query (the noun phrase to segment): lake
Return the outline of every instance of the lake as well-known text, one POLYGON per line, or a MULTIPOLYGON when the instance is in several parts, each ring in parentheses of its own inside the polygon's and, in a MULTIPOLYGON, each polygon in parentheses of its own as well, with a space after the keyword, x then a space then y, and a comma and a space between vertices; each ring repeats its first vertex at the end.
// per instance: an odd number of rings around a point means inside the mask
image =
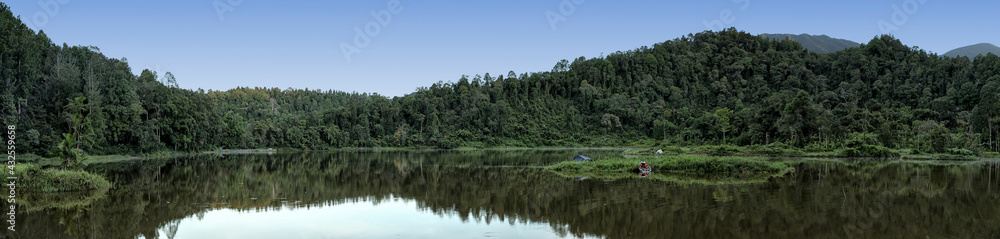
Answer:
POLYGON ((5 232, 5 238, 520 238, 1000 238, 1000 164, 993 162, 913 162, 860 159, 780 159, 796 169, 782 176, 743 179, 739 176, 654 173, 671 177, 640 177, 636 175, 582 178, 562 177, 541 168, 583 152, 595 159, 622 154, 614 150, 477 150, 473 151, 353 151, 305 152, 247 155, 201 155, 196 157, 119 162, 90 165, 89 170, 106 174, 116 187, 97 191, 53 194, 18 194, 17 233, 5 232))

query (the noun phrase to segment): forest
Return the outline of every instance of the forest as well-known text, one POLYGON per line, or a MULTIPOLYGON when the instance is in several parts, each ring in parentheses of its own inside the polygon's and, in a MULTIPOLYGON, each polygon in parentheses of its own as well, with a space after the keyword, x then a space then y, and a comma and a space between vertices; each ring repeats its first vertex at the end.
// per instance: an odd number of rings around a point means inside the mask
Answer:
POLYGON ((797 41, 768 39, 734 29, 696 33, 660 43, 598 57, 561 60, 550 71, 464 76, 422 87, 404 96, 388 97, 376 94, 310 89, 238 87, 224 91, 181 88, 173 74, 143 70, 136 76, 125 57, 117 59, 104 55, 98 46, 73 46, 53 43, 44 32, 30 29, 4 5, 0 4, 0 111, 0 123, 18 126, 19 151, 50 156, 70 132, 79 135, 78 147, 87 154, 140 154, 167 151, 193 152, 223 148, 276 148, 313 150, 370 147, 437 148, 629 146, 658 144, 677 145, 731 144, 740 146, 779 143, 801 148, 836 149, 851 141, 897 149, 911 149, 923 152, 944 152, 948 150, 997 151, 1000 140, 1000 61, 995 55, 951 58, 906 45, 891 35, 877 36, 861 46, 824 54, 806 51, 797 41))

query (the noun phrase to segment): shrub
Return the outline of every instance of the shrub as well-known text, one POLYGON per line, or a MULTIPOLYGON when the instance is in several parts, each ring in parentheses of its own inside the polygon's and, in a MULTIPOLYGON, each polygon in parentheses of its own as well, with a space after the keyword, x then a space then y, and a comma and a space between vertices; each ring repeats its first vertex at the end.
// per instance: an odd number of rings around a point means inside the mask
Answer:
POLYGON ((775 141, 765 146, 769 148, 788 149, 794 149, 795 147, 791 145, 786 144, 780 141, 775 141))
POLYGON ((847 148, 841 152, 841 156, 852 157, 900 157, 899 153, 892 151, 892 150, 882 146, 865 144, 861 144, 854 147, 847 148))
POLYGON ((677 146, 666 146, 661 149, 665 152, 663 153, 678 154, 683 154, 687 152, 682 148, 677 146))
POLYGON ((818 152, 823 152, 828 150, 823 146, 820 144, 816 143, 812 143, 812 144, 807 145, 804 149, 805 152, 809 152, 813 153, 818 152))
POLYGON ((930 156, 930 159, 939 160, 960 161, 974 161, 978 160, 978 158, 972 155, 966 155, 946 154, 934 154, 930 156))
POLYGON ((111 184, 101 176, 80 170, 67 170, 43 169, 34 164, 18 164, 15 169, 16 173, 22 181, 22 188, 27 191, 55 192, 66 191, 75 191, 88 190, 109 187, 111 184))
POLYGON ((954 155, 968 156, 972 156, 976 154, 972 151, 967 149, 957 148, 951 148, 946 150, 946 153, 954 155))
POLYGON ((738 154, 740 152, 740 148, 735 146, 729 145, 721 145, 719 146, 715 146, 709 149, 708 154, 714 156, 725 156, 738 154))
POLYGON ((442 149, 452 149, 457 147, 457 145, 451 138, 445 137, 441 137, 439 138, 432 138, 431 141, 434 142, 434 145, 442 149))

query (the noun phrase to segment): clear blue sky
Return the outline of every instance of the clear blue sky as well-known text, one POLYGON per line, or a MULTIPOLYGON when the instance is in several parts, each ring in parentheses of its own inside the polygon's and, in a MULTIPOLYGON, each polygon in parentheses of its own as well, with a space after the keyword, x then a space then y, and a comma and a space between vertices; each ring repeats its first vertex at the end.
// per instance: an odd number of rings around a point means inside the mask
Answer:
POLYGON ((136 73, 147 68, 163 73, 172 71, 182 88, 224 90, 240 86, 323 89, 377 93, 389 96, 400 96, 439 81, 456 81, 460 76, 490 73, 494 77, 512 70, 518 73, 550 70, 559 59, 589 58, 650 45, 708 29, 705 23, 716 21, 753 34, 767 33, 822 34, 864 43, 885 32, 893 34, 906 44, 941 54, 957 47, 986 42, 1000 45, 996 11, 1000 6, 998 1, 889 0, 795 1, 729 0, 685 1, 533 0, 488 0, 466 1, 398 0, 402 10, 392 14, 388 5, 393 0, 344 1, 178 0, 89 1, 79 0, 19 0, 7 3, 13 12, 35 30, 41 29, 58 44, 98 46, 108 57, 126 57, 136 73), (370 31, 381 30, 357 53, 345 58, 342 43, 357 47, 355 27, 364 31, 371 21, 370 31), (383 28, 371 14, 375 10, 388 12, 393 15, 383 28), (551 27, 548 11, 565 18, 551 27), (878 21, 884 21, 895 29, 883 32, 878 21))

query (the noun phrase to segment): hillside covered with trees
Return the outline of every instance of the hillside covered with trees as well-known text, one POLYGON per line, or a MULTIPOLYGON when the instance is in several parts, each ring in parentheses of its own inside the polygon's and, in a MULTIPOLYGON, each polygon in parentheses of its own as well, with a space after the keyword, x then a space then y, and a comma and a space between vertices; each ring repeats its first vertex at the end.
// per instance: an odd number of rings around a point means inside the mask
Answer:
POLYGON ((976 44, 958 48, 947 52, 943 55, 951 57, 959 57, 963 56, 970 57, 974 57, 980 55, 996 54, 1000 54, 1000 47, 989 43, 979 43, 981 44, 976 44))
POLYGON ((848 40, 834 38, 824 35, 818 35, 801 34, 797 35, 791 34, 761 34, 762 37, 780 41, 788 39, 798 42, 806 49, 818 53, 830 53, 853 47, 857 47, 862 44, 855 42, 848 40))
POLYGON ((322 90, 241 87, 225 91, 190 90, 179 87, 171 74, 161 77, 148 69, 135 76, 126 59, 104 56, 98 47, 55 44, 41 31, 33 32, 5 6, 0 5, 0 112, 0 122, 18 127, 19 149, 46 156, 71 129, 73 113, 85 112, 80 131, 87 135, 82 149, 91 154, 145 153, 168 150, 191 151, 225 148, 279 148, 324 149, 351 147, 526 147, 549 146, 621 146, 667 142, 679 145, 724 144, 747 145, 781 142, 799 147, 834 149, 851 140, 894 148, 910 148, 934 153, 953 148, 997 151, 1000 134, 1000 59, 995 55, 952 58, 927 53, 890 36, 875 37, 866 44, 825 55, 808 51, 795 41, 777 41, 731 29, 693 34, 657 44, 595 58, 581 58, 559 61, 551 71, 519 74, 462 76, 455 81, 442 81, 401 97, 322 90), (77 97, 85 97, 84 110, 66 107, 77 97))

